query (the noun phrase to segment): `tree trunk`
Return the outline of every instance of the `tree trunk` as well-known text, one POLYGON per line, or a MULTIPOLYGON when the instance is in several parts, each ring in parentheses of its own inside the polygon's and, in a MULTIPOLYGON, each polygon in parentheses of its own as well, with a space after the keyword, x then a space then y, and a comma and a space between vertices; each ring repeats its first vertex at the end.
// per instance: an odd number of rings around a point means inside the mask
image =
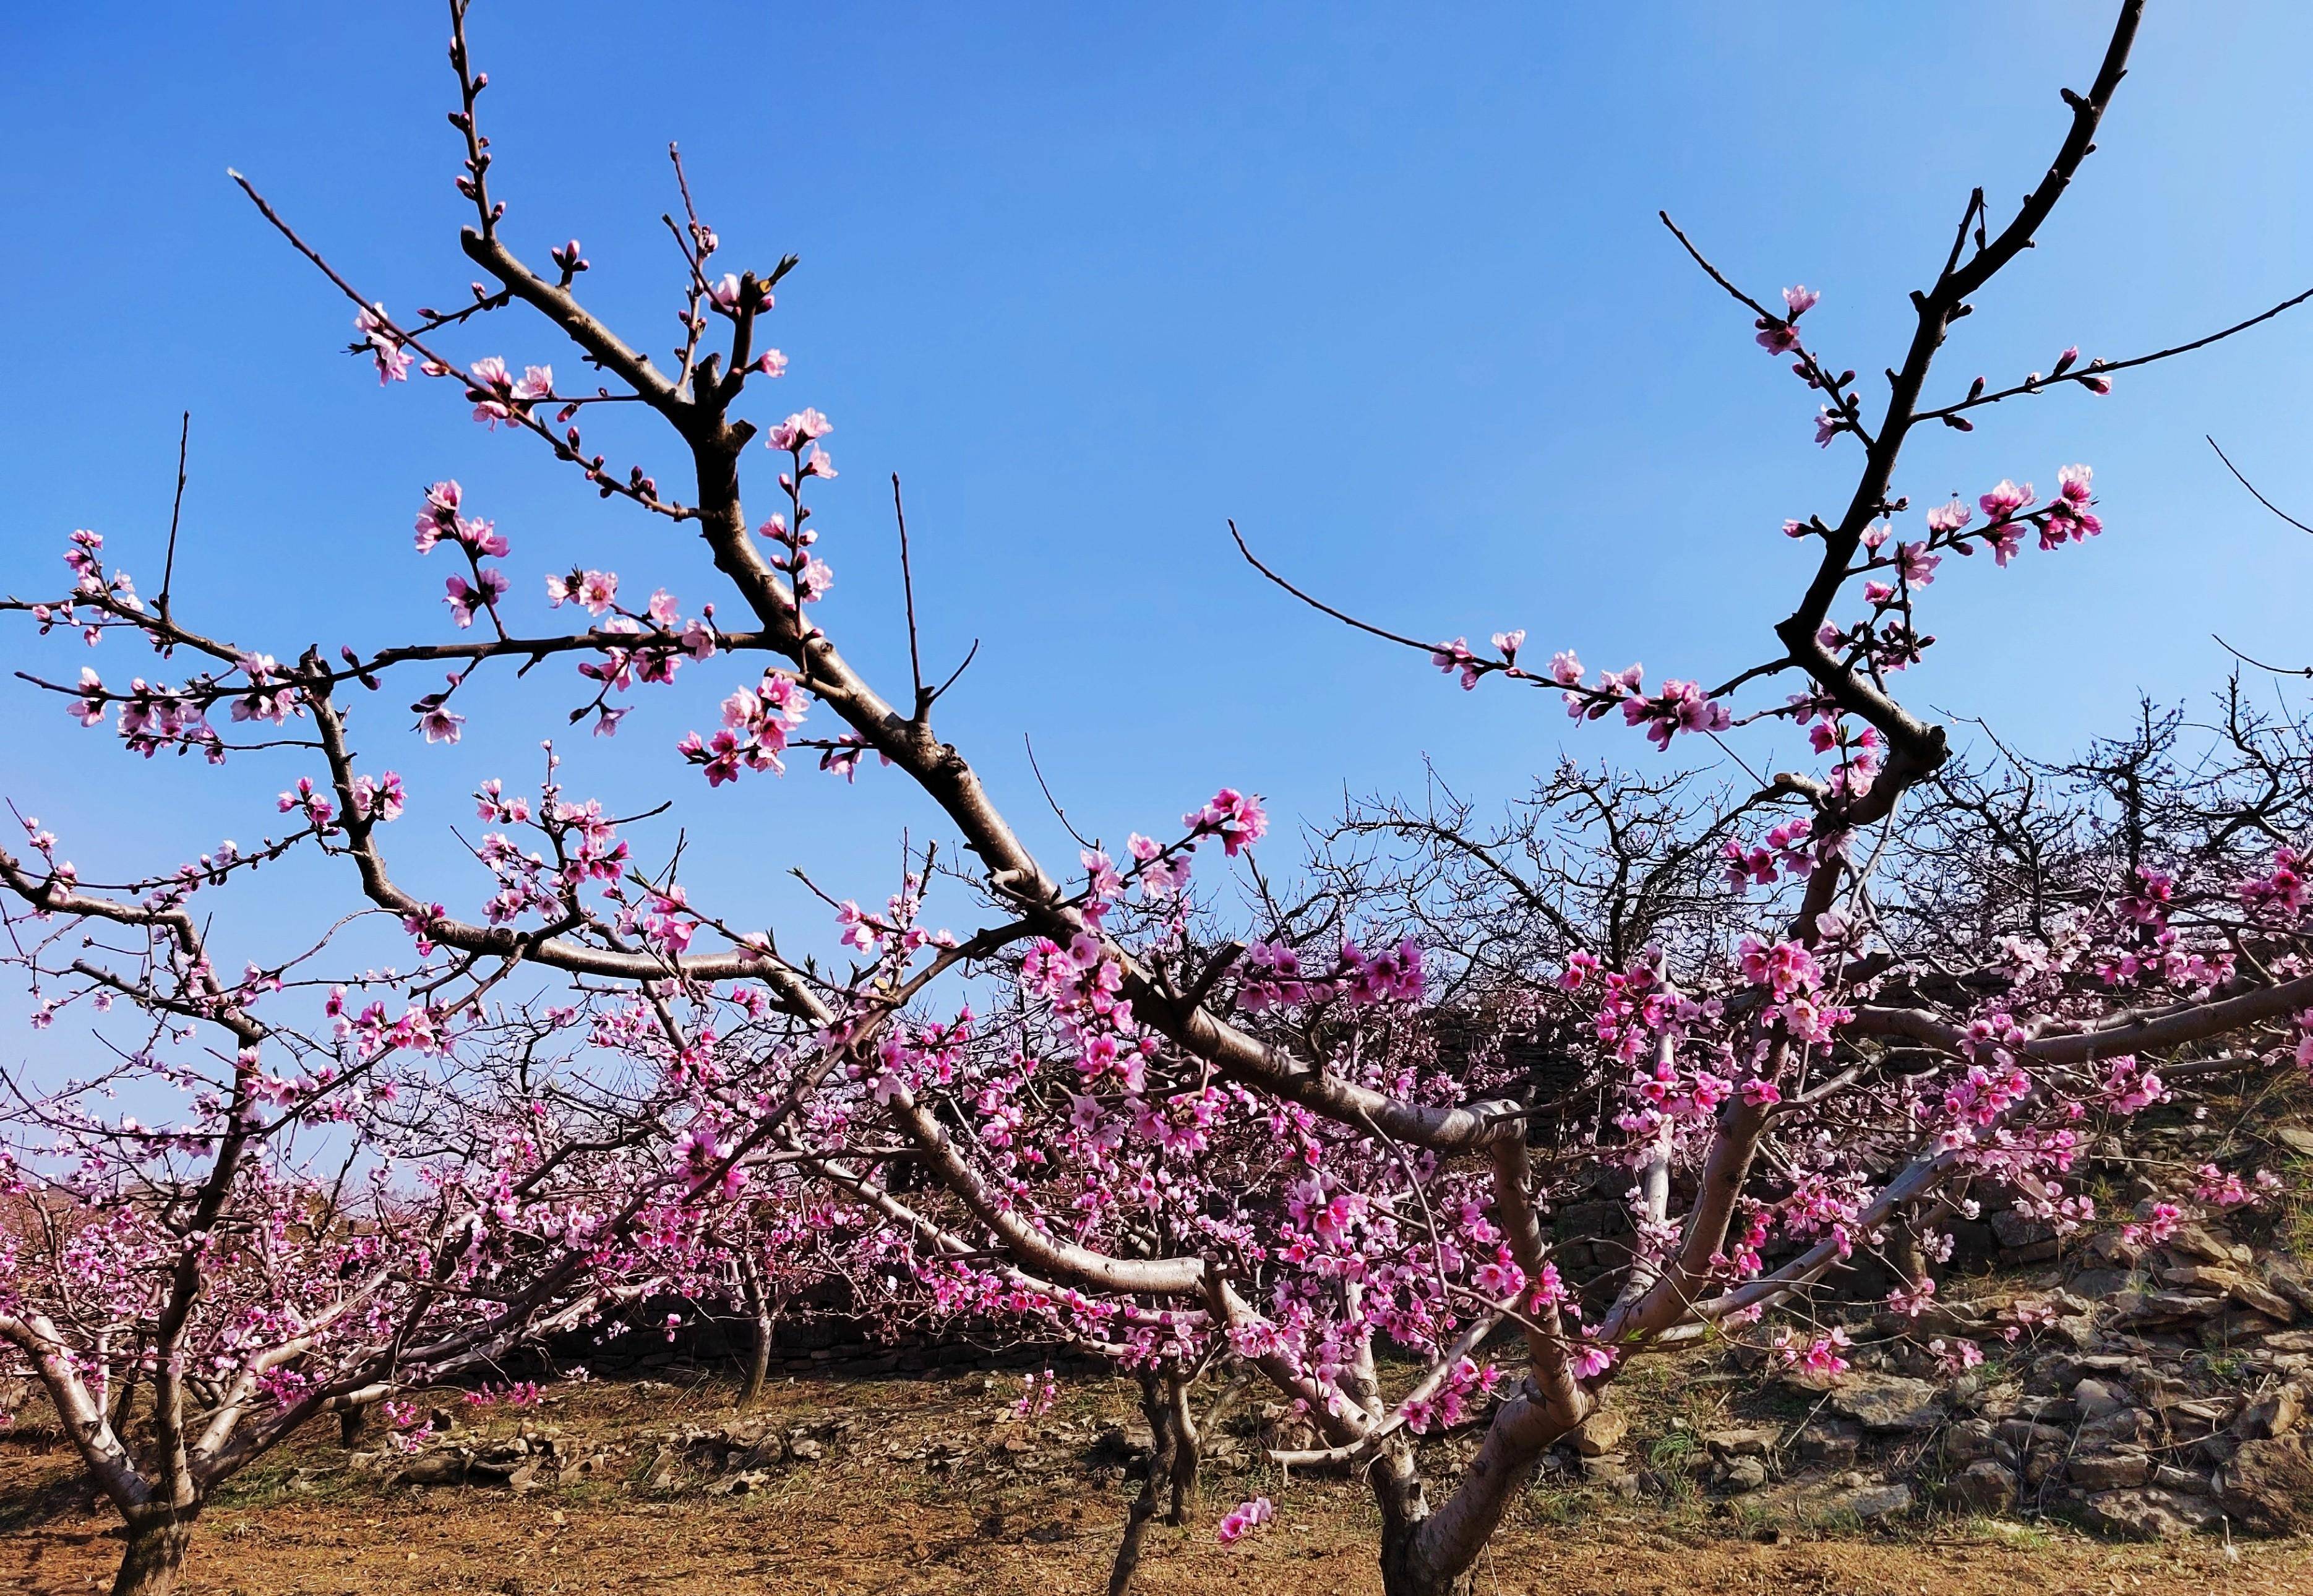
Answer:
POLYGON ((116 1436, 128 1447, 134 1398, 143 1352, 143 1340, 139 1338, 136 1355, 127 1363, 113 1405, 110 1424, 116 1436))
POLYGON ((1915 1290, 1924 1282, 1933 1279, 1932 1265, 1922 1246, 1918 1232, 1906 1224, 1896 1231, 1888 1250, 1889 1260, 1902 1278, 1902 1283, 1906 1290, 1915 1290))
POLYGON ((112 1591, 112 1596, 173 1596, 179 1587, 185 1555, 196 1517, 196 1510, 187 1510, 130 1521, 127 1545, 112 1591))
POLYGON ((1173 1416, 1174 1452, 1169 1474, 1171 1499, 1165 1521, 1169 1526, 1185 1525, 1199 1502, 1201 1438, 1189 1409, 1189 1381, 1172 1375, 1165 1381, 1167 1399, 1173 1416))
POLYGON ((1142 1411, 1151 1429, 1152 1451, 1140 1495, 1132 1504, 1121 1542, 1113 1566, 1107 1596, 1126 1596, 1133 1581, 1150 1522, 1157 1516, 1168 1485, 1177 1488, 1176 1459, 1179 1436, 1174 1409, 1165 1383, 1153 1370, 1139 1372, 1142 1411))
POLYGON ((1579 1411, 1542 1399, 1531 1388, 1499 1408, 1454 1492, 1434 1513, 1429 1508, 1411 1447, 1399 1439, 1373 1461, 1369 1481, 1383 1519, 1381 1568, 1385 1596, 1461 1596, 1475 1588, 1473 1569, 1509 1508, 1531 1480, 1544 1450, 1579 1424, 1579 1411))
POLYGON ((743 1410, 752 1408, 761 1399, 768 1382, 769 1368, 777 1322, 772 1315, 762 1313, 753 1317, 749 1362, 736 1406, 743 1410))
POLYGON ((1401 1441, 1387 1447, 1368 1467, 1368 1481, 1382 1518, 1380 1567, 1384 1596, 1462 1596, 1467 1583, 1459 1574, 1440 1576, 1420 1532, 1429 1515, 1422 1482, 1411 1450, 1401 1441))
POLYGON ((344 1408, 339 1415, 340 1443, 343 1449, 348 1451, 360 1449, 370 1435, 372 1409, 366 1406, 344 1408))
POLYGON ((743 1260, 740 1272, 752 1331, 747 1368, 736 1406, 743 1410, 752 1408, 761 1400, 768 1382, 769 1368, 780 1306, 767 1292, 758 1268, 743 1260))
POLYGON ((1383 1596, 1475 1596, 1475 1575, 1468 1572, 1452 1575, 1440 1575, 1427 1570, 1421 1558, 1415 1555, 1413 1536, 1394 1537, 1385 1530, 1381 1566, 1383 1596))

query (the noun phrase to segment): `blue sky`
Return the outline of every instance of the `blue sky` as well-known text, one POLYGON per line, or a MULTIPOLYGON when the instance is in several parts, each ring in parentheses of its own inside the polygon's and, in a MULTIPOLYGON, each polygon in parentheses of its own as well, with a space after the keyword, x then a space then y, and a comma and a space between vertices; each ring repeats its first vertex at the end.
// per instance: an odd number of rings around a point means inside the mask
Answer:
MULTIPOLYGON (((1526 627, 1535 647, 1715 680, 1763 656, 1804 570, 1779 522, 1843 504, 1852 452, 1812 446, 1809 399, 1655 222, 1661 206, 1760 296, 1800 280, 1825 293, 1807 325, 1830 358, 1870 373, 1891 362, 1971 184, 2003 210, 2038 177, 2104 46, 2110 4, 896 6, 662 8, 483 0, 472 26, 511 237, 531 257, 578 235, 598 309, 654 346, 673 341, 672 137, 734 267, 800 253, 770 333, 794 364, 761 408, 821 407, 843 476, 820 497, 834 636, 888 685, 905 676, 886 478, 906 478, 927 653, 943 667, 983 643, 942 720, 1018 821, 1051 840, 1022 738, 1082 827, 1156 831, 1224 782, 1262 791, 1288 822, 1438 771, 1480 796, 1508 797, 1564 750, 1644 764, 1658 756, 1619 724, 1575 731, 1545 695, 1453 690, 1420 662, 1296 607, 1234 560, 1225 518, 1311 588, 1423 636, 1526 627)), ((268 652, 446 634, 438 568, 411 553, 407 528, 423 483, 452 475, 513 539, 517 613, 546 626, 538 578, 578 558, 696 601, 711 591, 696 546, 638 514, 601 505, 532 447, 474 427, 452 392, 419 383, 386 391, 346 357, 347 306, 264 226, 224 176, 237 166, 365 290, 400 311, 463 293, 440 7, 97 4, 11 9, 0 22, 0 265, 13 380, 0 394, 0 589, 48 590, 70 529, 95 526, 150 591, 157 577, 180 409, 194 412, 180 611, 268 652)), ((2185 363, 1990 413, 1976 434, 1921 439, 1898 485, 1919 503, 2092 462, 2109 531, 2086 549, 1947 566, 1922 616, 1941 640, 1909 694, 2052 753, 2124 720, 2139 688, 2172 699, 2214 688, 2229 662, 2209 635, 2293 661, 2313 549, 2234 487, 2201 438, 2208 432, 2282 501, 2313 509, 2300 376, 2313 348, 2312 310, 2185 363)), ((2068 342, 2112 358, 2194 336, 2313 285, 2313 108, 2301 90, 2313 14, 2297 4, 2157 4, 2098 153, 2037 249, 1988 294, 1948 348, 1939 392, 2045 368, 2068 342)), ((789 917, 788 864, 863 900, 888 891, 899 832, 939 833, 920 801, 871 768, 851 794, 808 769, 710 794, 668 750, 741 676, 717 664, 644 701, 616 743, 571 743, 570 785, 633 804, 675 794, 699 873, 789 917)), ((294 757, 206 769, 130 761, 20 688, 0 695, 1 785, 100 875, 267 830, 294 757)), ((477 694, 471 738, 455 751, 414 745, 390 694, 362 741, 420 796, 397 842, 412 884, 468 909, 482 896, 447 836, 480 776, 526 784, 576 686, 550 670, 521 690, 477 694)), ((579 369, 538 325, 506 316, 457 348, 579 369)), ((76 671, 80 650, 9 631, 7 665, 76 671)), ((259 901, 319 914, 296 872, 259 901)), ((119 676, 150 666, 110 644, 94 662, 119 676)))

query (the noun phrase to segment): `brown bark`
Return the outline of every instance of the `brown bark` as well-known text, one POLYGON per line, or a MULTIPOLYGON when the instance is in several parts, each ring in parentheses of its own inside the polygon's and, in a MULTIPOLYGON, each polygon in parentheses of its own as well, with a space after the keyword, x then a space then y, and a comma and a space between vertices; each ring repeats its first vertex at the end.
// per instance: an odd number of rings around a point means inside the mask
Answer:
POLYGON ((1201 1438, 1189 1407, 1190 1381, 1169 1373, 1165 1381, 1174 1425, 1174 1452, 1169 1475, 1171 1499, 1165 1522, 1178 1527, 1186 1523, 1199 1503, 1201 1438))
POLYGON ((1380 1565, 1385 1596, 1459 1596, 1459 1578, 1440 1573, 1425 1551, 1423 1530, 1430 1517, 1422 1482, 1411 1449, 1401 1441, 1391 1443, 1369 1465, 1367 1476, 1382 1519, 1380 1565))
POLYGON ((130 1518, 127 1545, 112 1589, 112 1596, 172 1596, 180 1586, 185 1556, 198 1510, 186 1509, 130 1518))
POLYGON ((760 1403, 768 1382, 770 1363, 781 1305, 766 1291, 760 1271, 750 1263, 742 1262, 741 1279, 752 1331, 747 1368, 736 1406, 743 1411, 760 1403))
POLYGON ((340 1443, 343 1449, 350 1451, 360 1448, 370 1434, 372 1409, 366 1406, 344 1408, 339 1415, 340 1443))
POLYGON ((1381 1571, 1385 1596, 1463 1596, 1470 1588, 1471 1572, 1510 1506, 1525 1490, 1545 1450, 1580 1424, 1580 1413, 1530 1388, 1498 1410, 1475 1456, 1454 1492, 1434 1513, 1429 1509, 1411 1448, 1401 1438, 1392 1442, 1370 1465, 1368 1478, 1383 1519, 1381 1571))
POLYGON ((1158 1515, 1169 1484, 1177 1493, 1176 1462, 1181 1438, 1167 1382, 1153 1370, 1138 1372, 1142 1412, 1151 1429, 1152 1451, 1142 1490, 1130 1508, 1125 1530, 1112 1570, 1107 1596, 1127 1596, 1136 1574, 1149 1525, 1158 1515))
POLYGON ((743 1410, 751 1409, 761 1401, 768 1382, 769 1364, 777 1324, 771 1315, 765 1313, 753 1316, 748 1365, 736 1406, 743 1410))

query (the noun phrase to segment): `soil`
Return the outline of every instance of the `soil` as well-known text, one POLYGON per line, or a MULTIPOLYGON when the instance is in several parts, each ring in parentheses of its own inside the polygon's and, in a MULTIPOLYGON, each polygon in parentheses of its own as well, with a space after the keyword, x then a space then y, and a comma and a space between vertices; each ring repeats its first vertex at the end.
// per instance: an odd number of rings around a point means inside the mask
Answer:
MULTIPOLYGON (((1087 1381, 1068 1388, 1052 1412, 1025 1419, 1010 1412, 1015 1378, 937 1381, 805 1380, 774 1386, 761 1414, 779 1428, 826 1434, 816 1457, 766 1469, 743 1493, 708 1494, 721 1476, 699 1453, 667 1450, 669 1433, 732 1422, 728 1383, 579 1388, 527 1413, 444 1404, 456 1439, 479 1446, 530 1426, 559 1433, 558 1446, 602 1460, 589 1472, 519 1494, 501 1486, 390 1485, 388 1469, 359 1469, 321 1431, 237 1482, 199 1522, 186 1576, 190 1596, 400 1596, 406 1592, 585 1593, 954 1592, 961 1596, 1038 1596, 1101 1590, 1133 1484, 1099 1431, 1130 1416, 1121 1384, 1087 1381)), ((1701 1499, 1627 1502, 1570 1483, 1531 1492, 1478 1570, 1480 1592, 1577 1596, 1770 1593, 1779 1596, 2101 1596, 2128 1592, 2313 1596, 2313 1542, 2198 1539, 2154 1546, 2102 1543, 2064 1526, 1938 1516, 1868 1530, 1737 1524, 1701 1499)), ((1372 1513, 1360 1492, 1341 1478, 1283 1478, 1250 1455, 1214 1468, 1194 1521, 1152 1534, 1137 1588, 1147 1596, 1216 1592, 1375 1593, 1372 1513), (1275 1501, 1276 1520, 1231 1547, 1218 1544, 1213 1525, 1235 1501, 1261 1493, 1275 1501)), ((53 1596, 108 1587, 122 1546, 110 1508, 94 1511, 60 1441, 23 1433, 0 1442, 0 1592, 53 1596)))

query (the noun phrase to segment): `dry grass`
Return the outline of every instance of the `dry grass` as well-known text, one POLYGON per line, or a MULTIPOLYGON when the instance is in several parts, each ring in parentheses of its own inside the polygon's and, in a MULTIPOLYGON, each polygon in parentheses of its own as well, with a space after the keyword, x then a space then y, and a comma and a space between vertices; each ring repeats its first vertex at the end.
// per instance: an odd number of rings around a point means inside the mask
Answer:
MULTIPOLYGON (((645 1392, 613 1385, 579 1392, 532 1416, 621 1452, 599 1477, 515 1496, 503 1490, 394 1488, 342 1468, 342 1455, 318 1437, 242 1482, 202 1521, 188 1579, 195 1596, 400 1596, 401 1592, 594 1593, 946 1592, 960 1596, 1035 1596, 1099 1590, 1131 1485, 1099 1461, 1090 1431, 1128 1412, 1121 1389, 1086 1382, 1070 1390, 1026 1458, 1004 1453, 1004 1396, 973 1392, 965 1382, 829 1381, 776 1387, 770 1409, 782 1424, 856 1422, 818 1462, 778 1471, 760 1493, 713 1498, 685 1486, 654 1493, 646 1481, 660 1434, 673 1425, 726 1422, 728 1387, 715 1382, 645 1392), (941 1439, 966 1442, 963 1457, 943 1469, 893 1457, 941 1439)), ((1628 1504, 1570 1485, 1543 1485, 1529 1495, 1480 1570, 1480 1592, 1559 1596, 2106 1596, 2106 1592, 2218 1591, 2313 1596, 2313 1548, 2299 1543, 2114 1547, 2053 1530, 1963 1520, 1928 1521, 1893 1533, 1812 1531, 1762 1542, 1700 1498, 1628 1504)), ((1372 1511, 1344 1480, 1281 1479, 1257 1465, 1212 1479, 1200 1521, 1152 1538, 1140 1587, 1149 1596, 1228 1592, 1373 1592, 1372 1511), (1232 1548, 1216 1544, 1212 1523, 1230 1503, 1260 1490, 1277 1501, 1276 1523, 1232 1548)), ((60 1447, 21 1439, 0 1444, 0 1591, 47 1596, 104 1588, 119 1549, 110 1513, 91 1513, 60 1447)), ((1667 1378, 1629 1393, 1644 1416, 1634 1450, 1672 1449, 1672 1417, 1701 1429, 1729 1415, 1730 1392, 1667 1378)), ((495 1410, 477 1430, 506 1434, 521 1416, 495 1410)))

